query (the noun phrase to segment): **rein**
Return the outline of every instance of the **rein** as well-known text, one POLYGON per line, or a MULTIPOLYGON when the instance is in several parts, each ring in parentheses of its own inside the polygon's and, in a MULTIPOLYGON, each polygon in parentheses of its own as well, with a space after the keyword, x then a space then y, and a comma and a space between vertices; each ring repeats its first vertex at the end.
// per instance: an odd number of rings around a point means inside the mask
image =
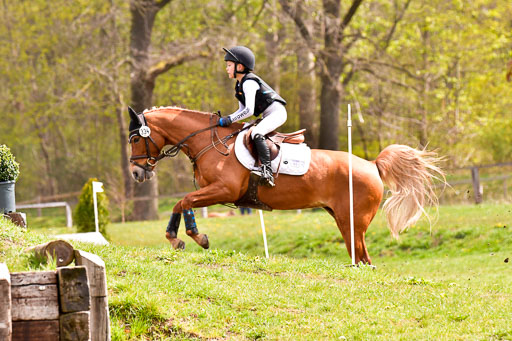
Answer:
POLYGON ((226 142, 230 140, 232 137, 253 126, 256 123, 252 123, 222 138, 220 138, 216 129, 214 129, 220 125, 217 123, 204 128, 200 129, 192 133, 167 150, 162 150, 158 156, 156 157, 151 156, 150 152, 149 143, 150 141, 158 150, 158 147, 156 143, 150 135, 146 137, 140 135, 139 128, 130 131, 130 137, 129 141, 130 143, 133 137, 137 136, 145 139, 146 149, 146 155, 130 156, 130 162, 135 165, 149 172, 156 166, 157 162, 166 157, 175 157, 184 147, 188 148, 186 154, 194 165, 194 170, 195 168, 196 162, 200 157, 213 148, 223 156, 228 156, 230 151, 223 152, 216 147, 221 144, 227 149, 228 149, 226 142), (190 155, 190 151, 188 145, 184 143, 191 138, 199 134, 209 130, 211 131, 211 144, 205 147, 201 150, 193 157, 190 155), (133 160, 146 159, 146 165, 141 165, 133 160), (214 141, 214 137, 218 137, 216 141, 214 141))

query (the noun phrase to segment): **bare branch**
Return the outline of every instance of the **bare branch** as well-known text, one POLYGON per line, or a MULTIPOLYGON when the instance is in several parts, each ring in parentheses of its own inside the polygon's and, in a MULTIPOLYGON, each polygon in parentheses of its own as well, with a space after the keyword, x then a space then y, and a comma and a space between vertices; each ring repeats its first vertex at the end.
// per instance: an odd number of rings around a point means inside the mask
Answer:
POLYGON ((399 22, 403 19, 404 15, 410 4, 412 0, 407 0, 407 1, 402 9, 398 15, 395 14, 395 17, 393 21, 393 24, 388 33, 385 40, 384 41, 384 48, 382 49, 386 50, 389 45, 392 38, 396 30, 396 28, 399 22))
POLYGON ((159 9, 161 9, 171 2, 173 0, 159 0, 161 1, 156 1, 155 4, 159 9))
POLYGON ((306 42, 308 46, 313 47, 314 43, 310 33, 306 25, 296 10, 291 8, 289 0, 278 0, 285 13, 289 15, 290 17, 295 23, 301 35, 306 42))
POLYGON ((173 51, 180 51, 176 54, 168 57, 164 57, 157 61, 148 69, 147 76, 149 81, 153 81, 158 76, 166 72, 172 68, 182 64, 187 61, 194 60, 200 58, 205 58, 210 57, 211 54, 203 48, 208 44, 208 39, 204 39, 200 41, 193 44, 186 44, 187 48, 174 48, 173 51))
POLYGON ((352 19, 356 12, 358 8, 361 4, 363 0, 354 0, 351 6, 345 15, 340 26, 342 32, 348 25, 352 19))

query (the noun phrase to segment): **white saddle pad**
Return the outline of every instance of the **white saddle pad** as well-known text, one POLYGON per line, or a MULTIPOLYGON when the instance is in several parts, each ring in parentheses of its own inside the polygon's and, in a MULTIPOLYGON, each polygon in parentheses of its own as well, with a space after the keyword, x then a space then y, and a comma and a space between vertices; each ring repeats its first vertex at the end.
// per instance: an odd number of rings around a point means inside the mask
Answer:
MULTIPOLYGON (((311 150, 305 143, 295 144, 282 143, 278 156, 271 162, 271 166, 274 173, 286 174, 291 175, 303 175, 308 171, 311 159, 311 150)), ((243 141, 247 131, 239 133, 235 142, 235 154, 239 162, 246 168, 252 171, 259 168, 254 166, 255 164, 255 160, 245 146, 243 141)))

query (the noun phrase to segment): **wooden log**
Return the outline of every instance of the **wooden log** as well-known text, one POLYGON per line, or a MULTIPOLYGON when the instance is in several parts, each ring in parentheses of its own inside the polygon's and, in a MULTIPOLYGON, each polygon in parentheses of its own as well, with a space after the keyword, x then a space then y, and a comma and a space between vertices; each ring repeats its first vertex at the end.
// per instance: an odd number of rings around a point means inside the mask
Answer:
POLYGON ((74 249, 72 245, 67 242, 63 240, 56 240, 47 243, 34 246, 26 249, 25 252, 32 252, 38 257, 46 259, 52 258, 56 260, 58 267, 66 266, 70 264, 74 259, 74 249))
POLYGON ((33 272, 11 273, 11 279, 12 321, 31 320, 57 320, 59 315, 59 310, 57 286, 57 279, 55 270, 46 272, 33 272))
POLYGON ((83 311, 84 312, 79 312, 64 314, 60 315, 60 341, 87 341, 91 340, 90 335, 89 320, 90 322, 90 315, 88 311, 87 312, 83 311))
POLYGON ((87 276, 87 270, 83 265, 71 268, 61 268, 57 269, 59 281, 59 293, 60 309, 62 313, 67 313, 90 310, 90 299, 89 284, 87 276))
POLYGON ((87 267, 87 272, 89 280, 91 299, 91 339, 94 341, 110 340, 110 333, 108 307, 106 273, 105 268, 105 264, 101 258, 96 255, 79 250, 75 250, 75 264, 87 267))
POLYGON ((0 340, 10 341, 12 333, 11 312, 11 281, 9 272, 7 267, 5 263, 0 263, 0 340))
POLYGON ((58 341, 60 332, 59 329, 59 320, 47 320, 43 321, 21 321, 13 322, 13 331, 12 340, 19 341, 58 341))

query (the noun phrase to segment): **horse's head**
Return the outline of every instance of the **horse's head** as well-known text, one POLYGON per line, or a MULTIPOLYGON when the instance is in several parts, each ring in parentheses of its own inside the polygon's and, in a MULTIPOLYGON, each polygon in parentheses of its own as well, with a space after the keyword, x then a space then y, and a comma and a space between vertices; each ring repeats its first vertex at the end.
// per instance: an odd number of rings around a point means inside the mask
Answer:
POLYGON ((131 120, 129 127, 129 142, 131 146, 130 169, 133 179, 139 182, 143 182, 146 180, 150 180, 154 175, 154 169, 157 163, 161 158, 160 152, 164 144, 164 138, 155 132, 151 130, 146 121, 144 114, 137 114, 130 106, 128 109, 131 120))

